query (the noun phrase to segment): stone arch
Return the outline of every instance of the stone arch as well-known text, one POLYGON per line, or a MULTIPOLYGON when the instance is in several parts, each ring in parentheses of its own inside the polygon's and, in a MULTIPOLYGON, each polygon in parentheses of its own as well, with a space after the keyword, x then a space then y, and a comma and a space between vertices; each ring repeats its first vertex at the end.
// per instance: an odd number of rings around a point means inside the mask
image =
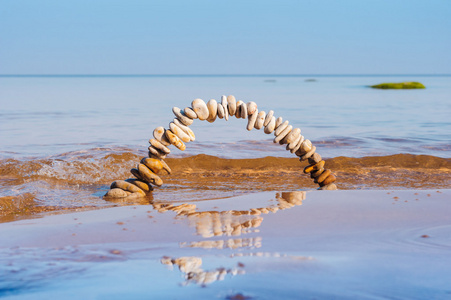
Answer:
POLYGON ((157 127, 153 132, 153 138, 149 139, 148 157, 144 157, 138 164, 136 168, 131 168, 131 173, 135 178, 114 181, 111 185, 109 190, 105 196, 114 198, 133 197, 144 197, 153 190, 153 186, 161 186, 163 181, 158 174, 164 170, 167 174, 171 174, 171 170, 164 160, 170 152, 169 146, 174 146, 182 151, 186 150, 186 143, 195 141, 195 134, 189 127, 196 119, 212 123, 218 118, 227 120, 232 117, 248 119, 247 130, 255 129, 259 130, 263 128, 264 133, 269 134, 274 133, 274 142, 286 146, 286 150, 299 157, 300 161, 308 160, 309 164, 302 172, 310 175, 319 186, 320 190, 337 190, 335 183, 336 177, 331 171, 325 168, 325 162, 316 151, 316 147, 310 141, 302 136, 300 128, 295 128, 281 117, 276 118, 272 109, 267 113, 263 111, 259 111, 256 103, 251 101, 246 103, 231 96, 222 96, 220 102, 212 99, 206 103, 201 99, 192 100, 191 106, 184 109, 173 107, 174 119, 169 125, 168 129, 157 127))

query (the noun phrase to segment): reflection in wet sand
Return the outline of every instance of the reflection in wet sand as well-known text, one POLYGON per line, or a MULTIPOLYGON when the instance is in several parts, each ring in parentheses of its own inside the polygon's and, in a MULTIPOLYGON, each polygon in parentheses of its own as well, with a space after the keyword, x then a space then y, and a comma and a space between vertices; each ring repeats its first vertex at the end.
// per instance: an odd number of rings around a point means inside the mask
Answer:
MULTIPOLYGON (((197 207, 193 204, 183 204, 179 205, 165 204, 153 204, 154 208, 159 212, 173 211, 177 213, 177 218, 188 218, 189 225, 195 228, 196 234, 206 239, 205 240, 190 242, 181 242, 180 247, 185 248, 224 249, 236 249, 243 248, 254 249, 262 247, 262 237, 242 238, 235 238, 220 240, 208 240, 208 238, 222 236, 240 236, 244 234, 259 232, 259 228, 263 221, 262 214, 276 213, 277 211, 291 208, 295 206, 301 205, 306 196, 306 191, 295 191, 289 192, 276 193, 275 197, 276 203, 267 207, 253 208, 245 210, 211 211, 204 211, 200 212, 196 211, 197 207)), ((184 285, 192 283, 204 286, 213 282, 223 280, 228 273, 233 276, 237 274, 245 274, 243 266, 238 265, 238 268, 227 269, 220 267, 210 271, 206 271, 201 268, 202 260, 200 257, 181 257, 177 258, 163 257, 160 263, 170 266, 177 265, 180 271, 185 274, 185 280, 184 285)), ((265 256, 261 252, 257 252, 255 256, 265 256)), ((239 253, 235 253, 230 257, 239 256, 239 253)), ((273 255, 282 256, 278 253, 273 255)))
POLYGON ((262 237, 257 237, 255 238, 240 238, 236 239, 218 240, 213 241, 209 240, 194 242, 186 243, 188 242, 180 243, 180 248, 189 248, 220 249, 224 249, 229 248, 227 249, 250 248, 260 248, 262 245, 262 237))
POLYGON ((191 283, 200 285, 205 286, 216 281, 221 281, 225 279, 227 275, 234 276, 240 274, 240 275, 245 273, 241 266, 238 263, 237 267, 228 269, 224 268, 218 268, 208 271, 206 271, 201 268, 202 264, 202 259, 198 257, 184 257, 176 258, 164 257, 161 259, 161 263, 168 266, 172 268, 175 264, 179 269, 183 274, 184 272, 185 281, 182 285, 187 285, 191 283))

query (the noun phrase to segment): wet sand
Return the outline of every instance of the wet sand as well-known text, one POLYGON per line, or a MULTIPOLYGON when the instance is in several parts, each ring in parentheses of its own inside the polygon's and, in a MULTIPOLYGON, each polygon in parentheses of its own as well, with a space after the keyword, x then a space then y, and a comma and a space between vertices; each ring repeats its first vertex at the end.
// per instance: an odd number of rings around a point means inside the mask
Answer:
MULTIPOLYGON (((132 177, 129 171, 146 154, 132 152, 127 149, 123 151, 104 149, 89 152, 69 153, 46 159, 6 159, 0 161, 0 191, 4 196, 0 196, 0 223, 37 216, 49 212, 62 212, 102 208, 123 205, 146 204, 162 201, 181 203, 188 201, 226 198, 253 192, 284 190, 312 190, 318 187, 309 176, 302 172, 307 162, 302 163, 296 158, 269 157, 250 159, 229 159, 206 155, 200 155, 166 159, 173 171, 171 175, 161 174, 164 184, 161 188, 157 188, 146 198, 135 201, 105 201, 101 198, 108 190, 110 185, 114 180, 132 177)), ((326 158, 326 164, 338 177, 337 185, 341 190, 367 189, 451 189, 451 159, 424 155, 399 154, 395 155, 357 158, 345 157, 326 158)))
POLYGON ((48 216, 43 218, 22 220, 0 224, 0 282, 0 295, 5 299, 41 299, 45 298, 84 299, 296 299, 449 299, 451 295, 451 244, 450 233, 451 189, 410 190, 354 190, 293 192, 261 191, 227 198, 177 203, 160 201, 147 205, 136 205, 48 216))

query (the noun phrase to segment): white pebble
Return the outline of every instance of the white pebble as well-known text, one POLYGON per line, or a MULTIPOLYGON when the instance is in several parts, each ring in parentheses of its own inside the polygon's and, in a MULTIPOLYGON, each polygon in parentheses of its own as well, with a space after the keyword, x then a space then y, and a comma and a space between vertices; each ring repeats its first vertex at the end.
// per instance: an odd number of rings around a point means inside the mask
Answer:
POLYGON ((229 111, 230 116, 234 116, 236 111, 236 100, 234 96, 233 95, 229 95, 227 98, 228 111, 229 111))
POLYGON ((276 120, 275 128, 279 127, 280 125, 281 123, 282 125, 283 119, 282 117, 278 117, 276 120))
POLYGON ((275 118, 273 115, 272 117, 268 124, 265 126, 264 131, 267 134, 269 134, 273 132, 275 128, 275 118))
POLYGON ((193 100, 191 105, 193 109, 196 113, 200 121, 201 120, 206 120, 209 116, 209 110, 207 106, 203 100, 201 99, 196 99, 194 100, 193 100))
POLYGON ((260 129, 264 126, 263 125, 265 118, 266 114, 265 111, 260 111, 258 114, 257 119, 255 123, 255 126, 254 127, 259 130, 260 129))
POLYGON ((258 108, 254 113, 254 114, 248 116, 248 121, 247 130, 250 131, 254 128, 255 128, 255 123, 257 119, 258 115, 258 108))
POLYGON ((218 105, 217 101, 215 99, 211 99, 207 104, 208 112, 209 110, 209 115, 207 119, 207 121, 211 123, 215 121, 217 116, 218 108, 217 110, 218 105))
POLYGON ((289 125, 275 137, 274 142, 275 143, 282 141, 282 139, 283 139, 290 133, 292 129, 292 125, 289 125))
POLYGON ((250 115, 254 114, 257 109, 257 104, 255 102, 251 101, 247 103, 247 111, 248 115, 250 115))
POLYGON ((276 131, 275 129, 274 135, 277 136, 284 130, 285 130, 285 127, 286 129, 289 123, 288 119, 287 121, 286 121, 278 126, 276 126, 276 131))
POLYGON ((273 110, 270 110, 266 116, 264 123, 264 126, 267 126, 271 120, 273 116, 274 112, 273 110))

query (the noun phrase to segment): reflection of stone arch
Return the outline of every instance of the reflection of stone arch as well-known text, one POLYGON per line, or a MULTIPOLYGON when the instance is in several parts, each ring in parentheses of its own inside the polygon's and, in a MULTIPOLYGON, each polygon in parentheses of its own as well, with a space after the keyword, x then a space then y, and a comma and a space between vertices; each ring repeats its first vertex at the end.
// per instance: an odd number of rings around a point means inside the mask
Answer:
MULTIPOLYGON (((177 218, 187 218, 190 226, 195 228, 197 235, 202 237, 200 241, 182 242, 178 245, 182 248, 226 249, 236 249, 240 248, 257 249, 261 247, 263 238, 261 236, 241 237, 243 235, 259 232, 259 228, 264 219, 262 215, 273 213, 301 205, 306 196, 306 191, 295 191, 293 192, 284 192, 275 194, 275 201, 268 201, 269 205, 262 207, 254 207, 246 210, 208 211, 197 211, 196 205, 192 204, 184 204, 176 205, 169 203, 153 203, 152 205, 158 212, 163 213, 170 211, 177 213, 177 218)), ((175 265, 183 273, 185 280, 183 285, 187 285, 193 283, 204 286, 214 282, 223 280, 228 276, 232 277, 238 274, 244 274, 244 265, 238 263, 236 267, 228 268, 220 267, 207 270, 202 269, 202 258, 193 256, 171 257, 165 256, 159 261, 163 264, 168 266, 172 270, 175 265)), ((236 252, 229 257, 246 255, 253 256, 281 256, 277 253, 261 253, 263 252, 250 253, 236 252)))
POLYGON ((206 103, 200 99, 193 100, 191 106, 182 110, 176 107, 172 109, 175 116, 174 120, 169 124, 169 130, 158 126, 153 132, 153 137, 149 141, 149 157, 143 158, 136 168, 131 169, 131 173, 137 178, 122 180, 118 180, 112 183, 111 188, 105 196, 114 198, 129 197, 143 197, 154 189, 152 185, 160 186, 164 183, 157 174, 163 169, 170 175, 171 170, 164 160, 170 152, 168 146, 172 145, 183 151, 186 147, 185 143, 195 140, 195 135, 189 127, 195 119, 206 120, 211 123, 218 118, 228 120, 230 115, 243 119, 248 118, 247 130, 255 129, 259 130, 263 128, 266 134, 275 133, 274 143, 285 145, 287 150, 299 157, 301 161, 307 160, 311 164, 304 168, 304 173, 309 173, 314 182, 319 184, 320 189, 335 190, 335 175, 325 168, 325 162, 310 141, 301 135, 301 129, 295 128, 280 117, 276 118, 272 110, 267 113, 259 111, 255 102, 244 103, 241 99, 237 102, 234 96, 222 96, 220 103, 213 99, 206 103))

